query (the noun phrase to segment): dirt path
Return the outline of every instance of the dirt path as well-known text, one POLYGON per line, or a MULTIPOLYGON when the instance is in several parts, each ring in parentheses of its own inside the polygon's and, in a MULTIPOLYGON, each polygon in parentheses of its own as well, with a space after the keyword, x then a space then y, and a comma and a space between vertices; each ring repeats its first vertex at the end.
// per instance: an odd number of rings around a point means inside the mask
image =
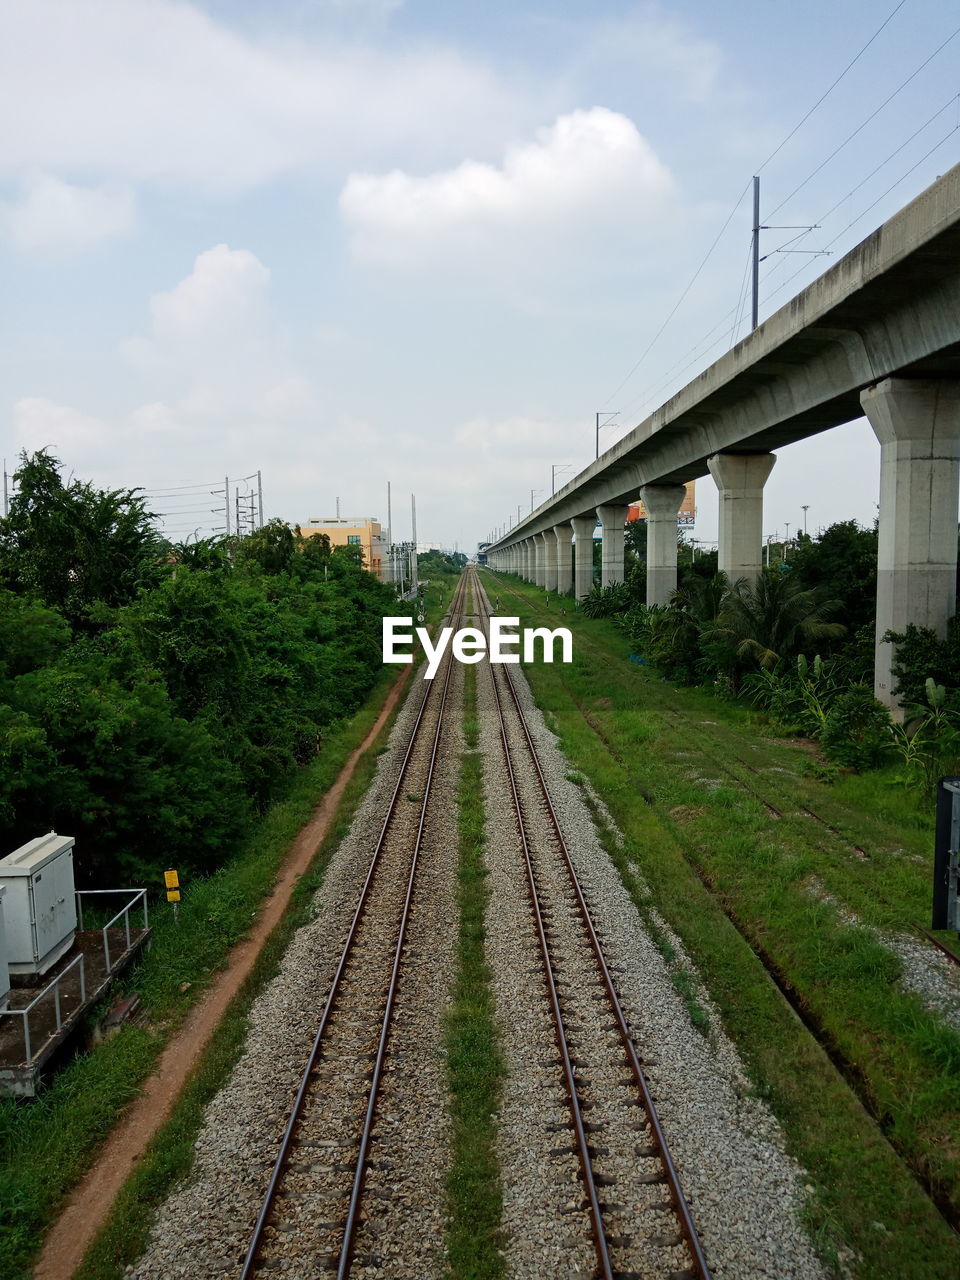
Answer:
POLYGON ((167 1119, 183 1086, 233 998, 251 970, 269 934, 285 912, 298 878, 305 872, 329 828, 344 791, 361 756, 373 743, 400 697, 410 672, 408 665, 393 685, 375 723, 359 747, 352 752, 334 783, 294 842, 250 935, 231 949, 225 969, 190 1012, 182 1028, 165 1047, 154 1072, 145 1083, 141 1094, 107 1140, 96 1161, 71 1194, 64 1209, 48 1233, 33 1273, 36 1280, 70 1280, 104 1223, 116 1197, 155 1133, 167 1119))

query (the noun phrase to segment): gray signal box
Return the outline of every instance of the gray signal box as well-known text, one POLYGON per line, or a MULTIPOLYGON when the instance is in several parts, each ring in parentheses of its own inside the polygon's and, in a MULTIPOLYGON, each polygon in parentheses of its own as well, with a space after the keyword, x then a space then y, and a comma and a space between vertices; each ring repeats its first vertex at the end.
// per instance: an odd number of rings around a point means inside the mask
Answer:
POLYGON ((3 905, 7 958, 11 975, 43 975, 73 946, 77 922, 73 859, 74 839, 51 832, 27 843, 0 861, 0 884, 5 890, 3 905))

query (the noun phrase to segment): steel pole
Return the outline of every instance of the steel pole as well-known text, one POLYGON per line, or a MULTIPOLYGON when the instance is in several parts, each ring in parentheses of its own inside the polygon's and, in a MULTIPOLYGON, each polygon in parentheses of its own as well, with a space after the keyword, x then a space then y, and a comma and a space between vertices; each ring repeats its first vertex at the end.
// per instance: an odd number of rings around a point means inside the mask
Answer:
POLYGON ((752 329, 757 328, 759 320, 759 259, 760 179, 758 175, 753 177, 753 226, 752 249, 752 329))

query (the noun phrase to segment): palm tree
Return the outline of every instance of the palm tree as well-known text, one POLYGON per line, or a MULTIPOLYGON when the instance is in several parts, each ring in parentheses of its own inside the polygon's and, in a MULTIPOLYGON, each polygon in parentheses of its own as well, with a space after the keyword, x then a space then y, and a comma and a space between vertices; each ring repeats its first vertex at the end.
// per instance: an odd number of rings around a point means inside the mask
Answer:
POLYGON ((792 575, 763 569, 753 588, 742 578, 729 590, 719 611, 714 628, 715 634, 735 646, 738 658, 754 657, 762 668, 773 669, 782 658, 790 656, 808 644, 844 634, 847 628, 841 623, 826 621, 827 617, 841 607, 840 601, 827 598, 821 588, 806 588, 792 575))
POLYGON ((651 632, 653 639, 652 657, 663 669, 682 670, 686 679, 695 679, 701 656, 701 639, 704 633, 713 627, 728 590, 727 576, 720 573, 710 579, 689 575, 682 586, 672 594, 669 607, 656 611, 651 620, 651 632))

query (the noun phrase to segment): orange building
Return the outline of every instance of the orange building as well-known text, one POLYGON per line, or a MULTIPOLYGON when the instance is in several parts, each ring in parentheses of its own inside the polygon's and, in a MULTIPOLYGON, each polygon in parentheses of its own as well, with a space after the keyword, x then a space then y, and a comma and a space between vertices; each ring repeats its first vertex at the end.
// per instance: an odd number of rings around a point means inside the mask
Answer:
MULTIPOLYGON (((685 494, 678 512, 678 525, 682 527, 690 527, 694 525, 696 512, 695 497, 695 480, 685 483, 685 494)), ((628 523, 638 519, 646 521, 646 512, 643 502, 639 500, 630 505, 627 517, 628 523)))
POLYGON ((382 580, 384 545, 380 522, 370 517, 311 518, 306 525, 300 526, 298 532, 304 537, 326 534, 332 547, 349 545, 361 547, 364 566, 382 580))

